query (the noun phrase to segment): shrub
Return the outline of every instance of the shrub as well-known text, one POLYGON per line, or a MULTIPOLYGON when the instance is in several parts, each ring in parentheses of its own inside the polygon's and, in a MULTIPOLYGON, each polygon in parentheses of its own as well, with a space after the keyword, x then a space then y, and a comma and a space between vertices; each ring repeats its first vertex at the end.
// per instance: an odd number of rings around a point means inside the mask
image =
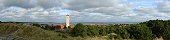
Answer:
POLYGON ((128 29, 129 34, 130 32, 130 38, 133 39, 133 38, 136 39, 149 40, 153 40, 154 39, 153 36, 152 31, 149 29, 150 28, 145 25, 141 25, 137 24, 138 25, 131 25, 128 29))

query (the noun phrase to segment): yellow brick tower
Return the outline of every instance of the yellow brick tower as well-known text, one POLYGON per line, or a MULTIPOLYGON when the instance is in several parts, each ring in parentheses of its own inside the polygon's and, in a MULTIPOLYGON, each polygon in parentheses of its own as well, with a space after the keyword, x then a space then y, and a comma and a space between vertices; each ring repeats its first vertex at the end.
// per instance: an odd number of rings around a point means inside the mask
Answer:
POLYGON ((66 15, 66 27, 67 29, 70 25, 70 16, 68 15, 66 15))

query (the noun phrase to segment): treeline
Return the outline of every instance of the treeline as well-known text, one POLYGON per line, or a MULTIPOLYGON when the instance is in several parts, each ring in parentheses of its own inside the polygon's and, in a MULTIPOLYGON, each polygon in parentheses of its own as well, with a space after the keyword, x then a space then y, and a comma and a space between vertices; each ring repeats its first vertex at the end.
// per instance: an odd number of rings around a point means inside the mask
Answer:
POLYGON ((83 37, 90 36, 94 37, 92 36, 108 36, 109 39, 114 39, 112 38, 117 39, 132 39, 147 40, 154 40, 152 39, 163 37, 164 40, 166 40, 170 39, 170 20, 152 20, 144 22, 137 24, 133 24, 129 25, 126 27, 119 27, 112 25, 111 25, 104 27, 98 27, 94 25, 84 25, 80 23, 76 25, 74 29, 72 29, 72 35, 75 36, 81 36, 83 37))
POLYGON ((169 40, 170 38, 170 20, 152 20, 145 22, 139 24, 146 24, 148 28, 149 27, 152 31, 152 34, 159 38, 162 37, 163 37, 164 40, 169 40))

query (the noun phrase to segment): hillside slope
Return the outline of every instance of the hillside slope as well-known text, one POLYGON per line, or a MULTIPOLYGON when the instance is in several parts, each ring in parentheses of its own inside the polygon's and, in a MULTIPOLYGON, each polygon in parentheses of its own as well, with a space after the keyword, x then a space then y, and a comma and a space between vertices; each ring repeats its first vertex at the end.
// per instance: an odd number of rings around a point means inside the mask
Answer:
POLYGON ((72 39, 75 40, 75 38, 73 38, 70 36, 68 36, 68 34, 57 32, 45 30, 38 27, 33 26, 26 24, 22 24, 8 23, 0 23, 0 39, 5 40, 11 40, 15 39, 20 40, 68 40, 72 39))

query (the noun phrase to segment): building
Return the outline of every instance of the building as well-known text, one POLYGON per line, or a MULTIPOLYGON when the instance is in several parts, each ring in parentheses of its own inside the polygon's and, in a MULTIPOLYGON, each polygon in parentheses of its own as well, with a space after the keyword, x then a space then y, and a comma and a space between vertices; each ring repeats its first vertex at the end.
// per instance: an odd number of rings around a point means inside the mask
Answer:
POLYGON ((70 16, 68 15, 66 15, 66 27, 67 29, 70 25, 70 16))
POLYGON ((57 28, 55 29, 63 30, 65 26, 63 25, 65 24, 52 24, 52 28, 57 28))

